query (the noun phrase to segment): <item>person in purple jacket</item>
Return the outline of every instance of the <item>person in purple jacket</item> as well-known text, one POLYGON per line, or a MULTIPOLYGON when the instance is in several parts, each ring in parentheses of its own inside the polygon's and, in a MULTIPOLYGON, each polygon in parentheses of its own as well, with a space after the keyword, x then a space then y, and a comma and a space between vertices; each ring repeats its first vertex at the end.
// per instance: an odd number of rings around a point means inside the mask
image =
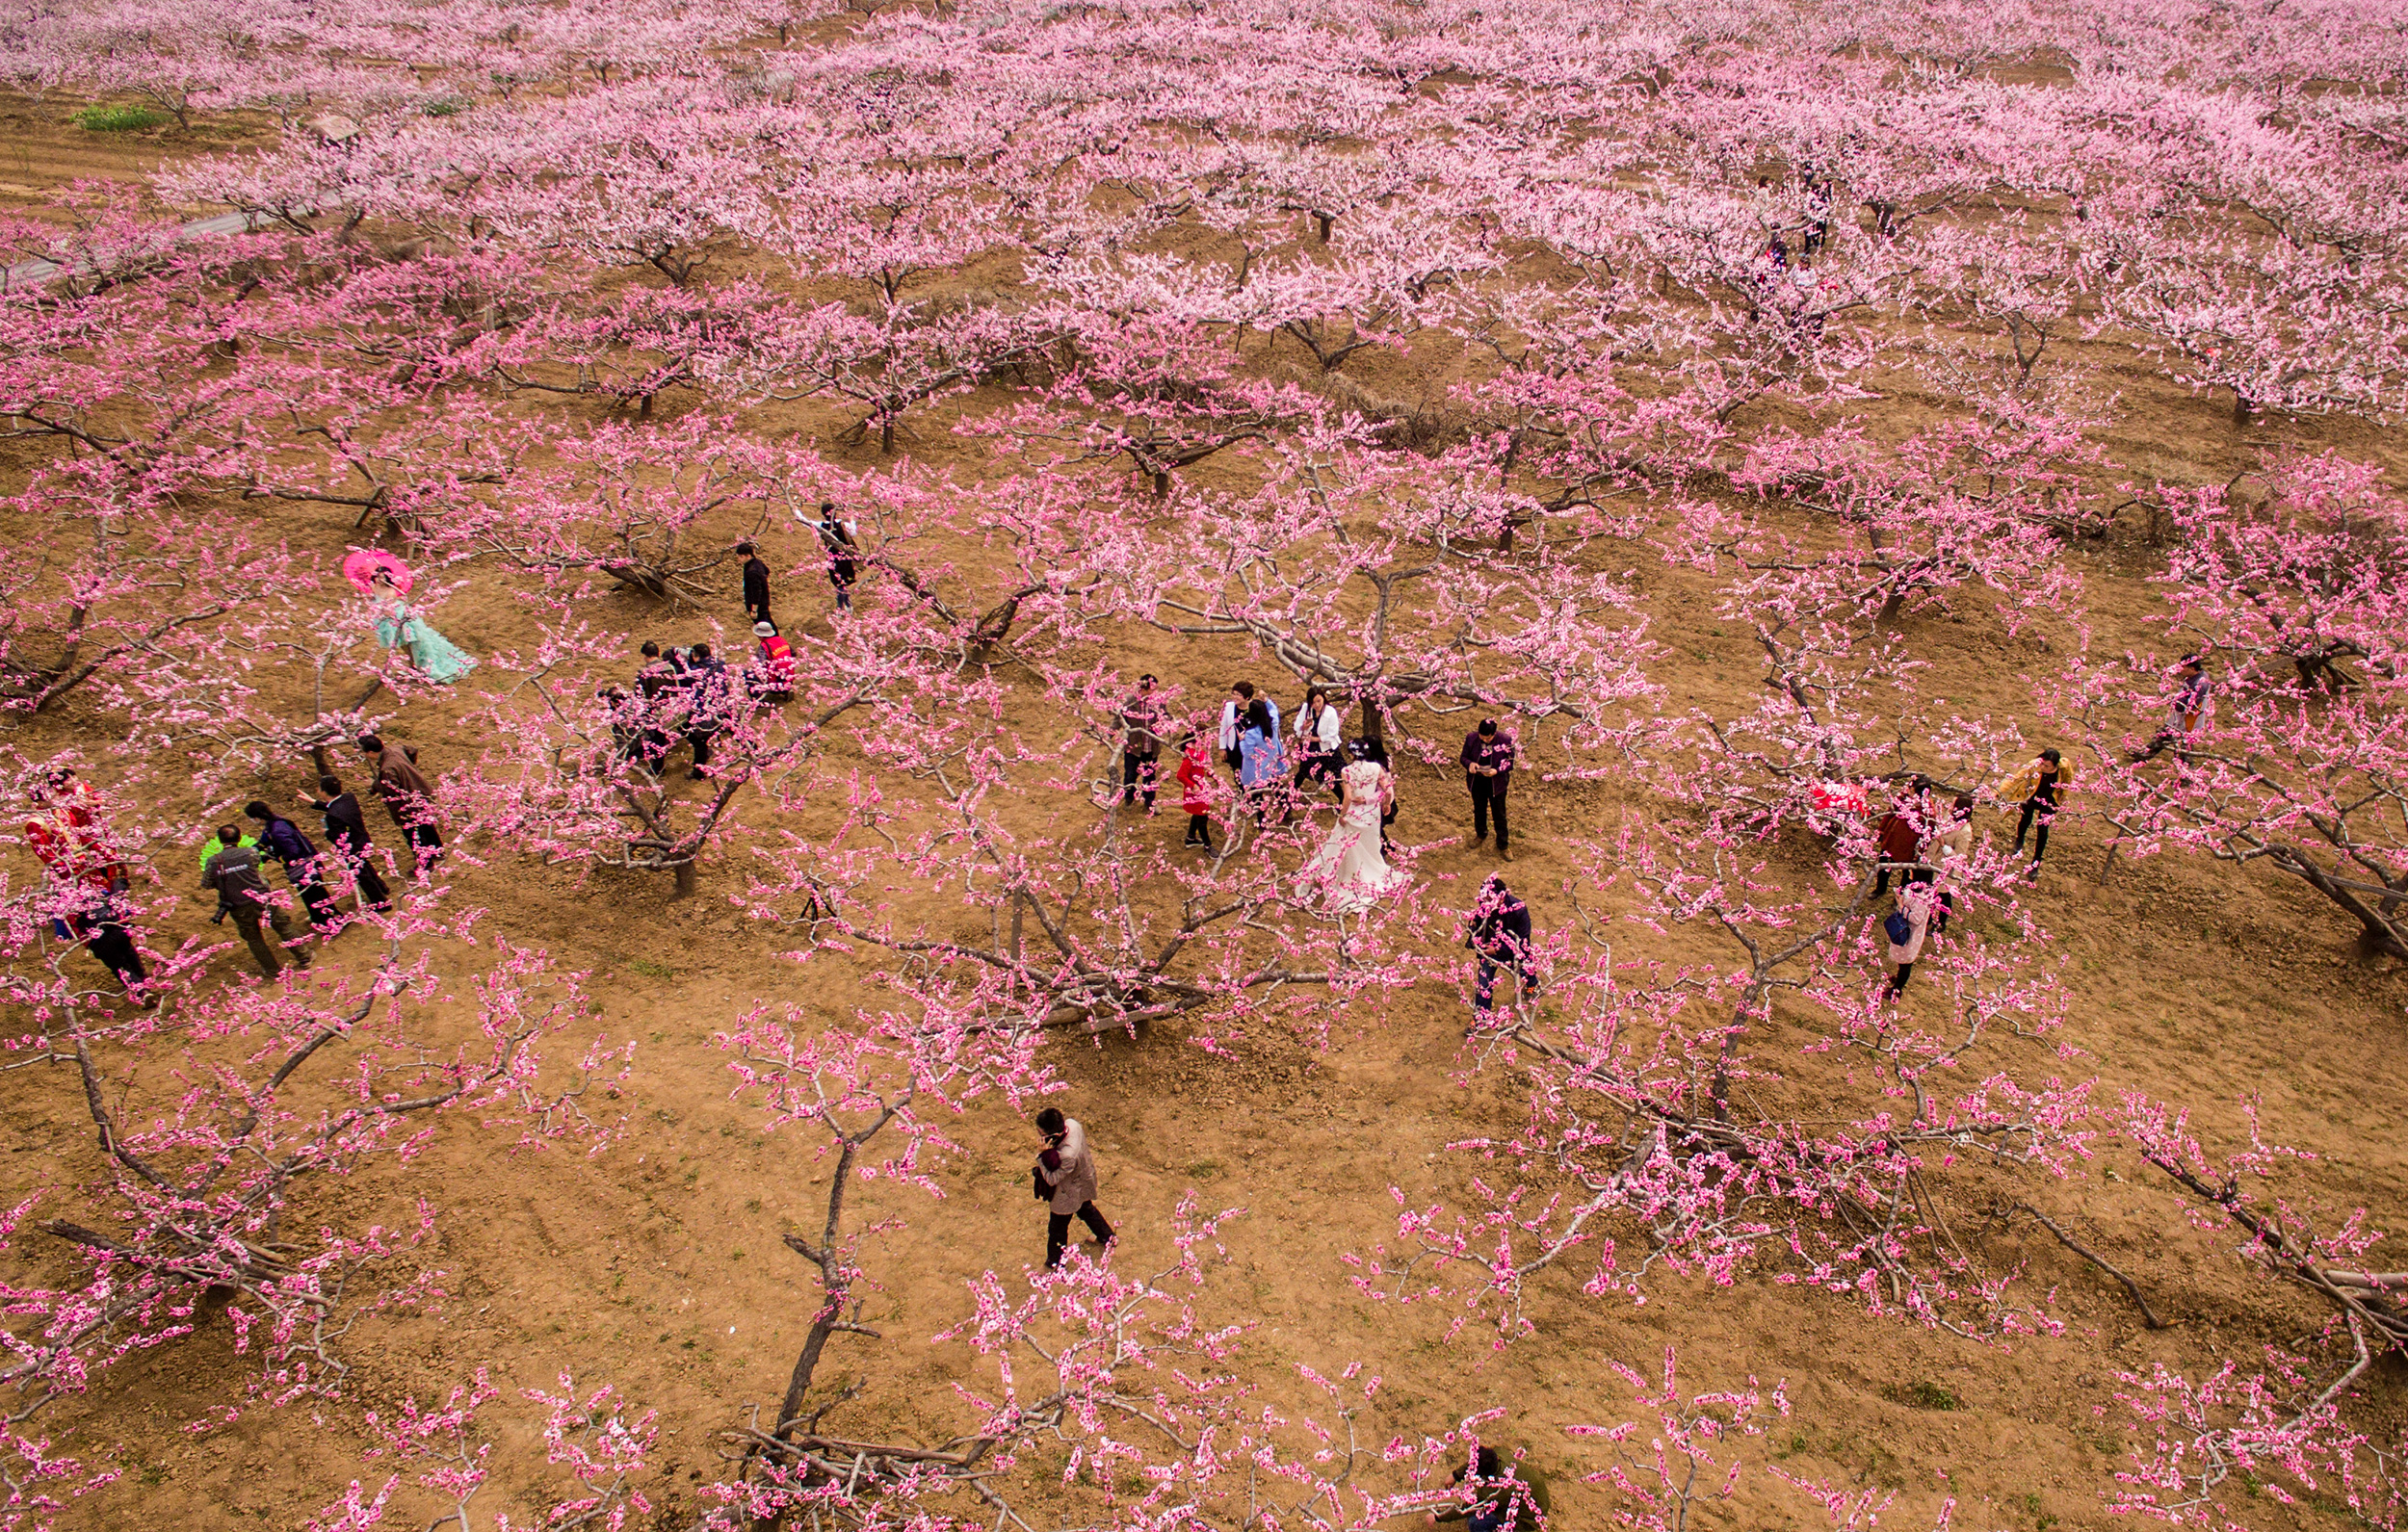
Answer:
POLYGON ((335 902, 327 890, 319 871, 319 851, 292 820, 275 814, 265 802, 254 800, 246 805, 245 815, 263 825, 257 836, 261 846, 283 865, 289 881, 308 912, 312 925, 323 940, 330 940, 343 923, 335 902))

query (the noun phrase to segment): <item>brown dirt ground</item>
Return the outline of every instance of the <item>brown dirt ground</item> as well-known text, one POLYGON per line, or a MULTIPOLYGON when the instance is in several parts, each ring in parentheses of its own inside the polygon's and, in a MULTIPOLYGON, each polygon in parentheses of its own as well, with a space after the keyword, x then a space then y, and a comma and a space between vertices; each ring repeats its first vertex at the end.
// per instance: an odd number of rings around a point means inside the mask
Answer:
MULTIPOLYGON (((1418 1204, 1461 1190, 1475 1167, 1441 1145, 1520 1121, 1513 1068, 1466 1073, 1458 997, 1426 986, 1381 1011, 1338 1016, 1326 1052, 1259 1030, 1222 1063, 1169 1032, 1059 1048, 1070 1110, 1094 1126, 1124 1264, 1165 1259, 1167 1213, 1189 1187, 1209 1207, 1242 1206, 1215 1303, 1262 1323, 1249 1353, 1276 1394, 1283 1367, 1366 1362, 1390 1381, 1362 1429, 1368 1442, 1447 1429, 1465 1413, 1496 1406, 1559 1487, 1566 1526, 1605 1525, 1610 1495, 1571 1484, 1607 1459, 1562 1428, 1635 1416, 1609 1358, 1648 1369, 1674 1344, 1691 1388, 1787 1379, 1794 1415, 1755 1448, 1792 1471, 1898 1491, 1895 1524, 1921 1525, 1945 1493, 1960 1497, 1960 1528, 2106 1527, 2099 1497, 2124 1450, 2114 1374, 2155 1361, 2193 1369, 2304 1332, 2316 1317, 2184 1226, 2128 1155, 2106 1155, 2056 1199, 2178 1325, 2147 1333, 2120 1294, 2036 1230, 1989 1234, 1978 1253, 2054 1291, 2064 1336, 1980 1347, 1759 1280, 1731 1288, 1658 1281, 1646 1305, 1584 1299, 1567 1271, 1538 1284, 1534 1337, 1495 1355, 1478 1338, 1441 1345, 1444 1313, 1386 1311, 1354 1290, 1340 1256, 1368 1251, 1393 1231, 1392 1186, 1418 1204), (1945 1411, 1900 1403, 1927 1382, 1959 1401, 1945 1411)), ((701 898, 671 906, 660 882, 606 874, 583 882, 500 856, 458 884, 511 935, 591 971, 611 1026, 641 1040, 624 1141, 598 1157, 497 1155, 473 1131, 447 1131, 412 1185, 437 1188, 440 1265, 455 1276, 438 1316, 373 1321, 353 1342, 359 1387, 342 1406, 252 1411, 225 1428, 188 1427, 247 1374, 220 1329, 121 1364, 95 1394, 50 1416, 62 1450, 118 1458, 126 1477, 67 1513, 75 1528, 299 1527, 354 1476, 378 1484, 386 1469, 358 1461, 357 1410, 411 1392, 426 1401, 483 1365, 506 1392, 485 1414, 500 1471, 486 1510, 542 1508, 538 1409, 515 1394, 566 1369, 662 1412, 667 1428, 650 1492, 670 1526, 695 1480, 717 1472, 713 1434, 779 1390, 815 1300, 778 1233, 816 1224, 826 1174, 803 1136, 761 1134, 711 1034, 755 1002, 833 1008, 851 987, 835 964, 793 965, 780 933, 727 908, 728 874, 705 871, 701 898)), ((2323 1156, 2302 1174, 2323 1200, 2404 1219, 2400 976, 2361 962, 2342 922, 2273 876, 2172 857, 2121 866, 2103 887, 2095 825, 2064 826, 2034 905, 2061 949, 2073 997, 2067 1069, 2193 1104, 2213 1143, 2231 1144, 2244 1095, 2260 1099, 2269 1134, 2323 1156)), ((952 1129, 966 1153, 943 1169, 944 1202, 875 1182, 857 1195, 863 1216, 905 1218, 869 1256, 883 1343, 840 1337, 831 1370, 873 1379, 852 1426, 944 1436, 966 1417, 951 1386, 974 1374, 968 1347, 929 1340, 966 1311, 965 1280, 1034 1259, 1043 1233, 1026 1199, 1027 1129, 989 1100, 952 1129)), ((2107 446, 2128 473, 2221 481, 2262 442, 2285 432, 2403 467, 2400 439, 2346 420, 2233 429, 2225 406, 2174 390, 2120 346, 2077 346, 2078 360, 2120 394, 2107 446)), ((217 143, 171 132, 102 141, 64 123, 76 102, 0 102, 0 205, 25 210, 74 177, 119 176, 217 143)), ((1756 661, 1713 620, 1704 585, 1637 548, 1597 555, 1636 570, 1666 656, 1667 704, 1743 697, 1756 661)), ((2068 633, 2010 639, 1978 613, 1910 630, 1946 697, 1966 712, 2021 718, 2068 633)), ((1610 827, 1627 801, 1602 785, 1524 789, 1518 873, 1544 925, 1565 914, 1566 838, 1610 827)), ((92 1175, 89 1130, 62 1114, 56 1080, 0 1075, 11 1164, 7 1197, 92 1175)), ((2096 644, 2150 648, 2154 550, 2129 532, 2068 554, 2086 581, 2096 644)), ((1146 634, 1118 656, 1210 696, 1249 659, 1146 634)), ((474 652, 521 637, 519 607, 482 585, 451 601, 441 625, 474 652)), ((1371 355, 1347 370, 1369 396, 1406 400, 1439 392, 1445 358, 1371 355)), ((1421 842, 1455 833, 1453 784, 1408 767, 1401 835, 1421 842)), ((992 402, 974 395, 917 420, 913 455, 975 472, 984 446, 948 434, 949 420, 992 402)), ((393 1218, 407 1191, 384 1172, 318 1193, 327 1219, 393 1218)), ((400 728, 440 770, 463 758, 455 699, 412 705, 400 728)), ((597 615, 683 642, 730 621, 727 610, 670 616, 615 598, 597 615)), ((333 556, 351 530, 332 510, 278 508, 273 532, 333 556)), ((1714 1527, 1804 1526, 1758 1475, 1714 1527)), ((2338 1510, 2258 1501, 2264 1528, 2340 1526, 2338 1510)), ((35 754, 106 722, 71 712, 16 736, 35 754)), ((755 425, 810 431, 833 454, 834 413, 801 407, 755 425)), ((1458 845, 1426 857, 1423 873, 1464 880, 1487 865, 1458 845)), ((1937 404, 1903 388, 1874 418, 1898 428, 1937 404)), ((2403 1413, 2395 1365, 2374 1387, 2379 1415, 2403 1413)), ((2380 1269, 2408 1265, 2395 1237, 2370 1257, 2380 1269)), ((1198 477, 1237 483, 1238 466, 1215 460, 1198 477)))

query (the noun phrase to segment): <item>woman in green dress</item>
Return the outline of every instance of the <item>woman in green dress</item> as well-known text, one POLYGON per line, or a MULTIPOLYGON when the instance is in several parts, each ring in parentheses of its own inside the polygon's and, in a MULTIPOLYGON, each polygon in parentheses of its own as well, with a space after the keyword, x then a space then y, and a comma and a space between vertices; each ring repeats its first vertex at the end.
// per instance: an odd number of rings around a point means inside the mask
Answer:
POLYGON ((375 633, 386 649, 406 649, 412 665, 434 683, 450 685, 476 668, 479 662, 444 637, 408 606, 405 596, 381 569, 373 577, 380 601, 375 633))

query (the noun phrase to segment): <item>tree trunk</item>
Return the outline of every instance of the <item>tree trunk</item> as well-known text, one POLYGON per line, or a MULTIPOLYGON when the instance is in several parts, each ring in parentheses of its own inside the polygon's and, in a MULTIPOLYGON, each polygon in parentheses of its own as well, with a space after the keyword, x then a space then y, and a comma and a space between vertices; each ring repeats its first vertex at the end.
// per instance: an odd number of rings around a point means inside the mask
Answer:
POLYGON ((683 898, 691 896, 696 892, 696 872, 694 860, 691 859, 678 863, 674 870, 674 886, 673 898, 683 898))

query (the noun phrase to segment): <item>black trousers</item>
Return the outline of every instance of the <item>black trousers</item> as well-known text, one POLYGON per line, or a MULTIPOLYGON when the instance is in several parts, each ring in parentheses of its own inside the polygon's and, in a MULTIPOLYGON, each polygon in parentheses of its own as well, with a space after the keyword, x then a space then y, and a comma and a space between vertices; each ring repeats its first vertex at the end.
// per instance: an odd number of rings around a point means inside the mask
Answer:
POLYGON ((686 737, 693 753, 693 764, 696 770, 709 763, 711 751, 711 742, 717 730, 690 731, 686 737))
POLYGON ((1210 816, 1202 814, 1191 814, 1189 818, 1189 822, 1185 844, 1211 849, 1212 845, 1209 832, 1210 826, 1210 816))
POLYGON ((1092 1202, 1082 1203, 1076 1214, 1049 1213, 1046 1267, 1050 1270, 1058 1266, 1066 1243, 1069 1228, 1074 1216, 1084 1223, 1099 1244, 1113 1239, 1113 1231, 1092 1202))
POLYGON ((121 984, 129 990, 146 979, 146 970, 129 933, 123 925, 114 921, 89 922, 83 925, 85 939, 92 954, 116 974, 121 984))
POLYGON ((1535 993, 1535 987, 1525 968, 1522 957, 1516 954, 1495 955, 1485 952, 1477 952, 1477 971, 1474 997, 1475 1011, 1484 1015, 1492 1009, 1496 981, 1502 973, 1510 973, 1516 979, 1519 994, 1528 998, 1535 993))
POLYGON ((2028 835, 2037 820, 2037 835, 2033 856, 2035 864, 2045 858, 2051 828, 2056 810, 2053 803, 2036 797, 2025 800, 2022 805, 2014 849, 2021 852, 2028 835))
POLYGON ((1497 846, 1501 851, 1506 848, 1508 840, 1506 809, 1509 778, 1468 775, 1467 781, 1472 800, 1474 826, 1477 836, 1485 837, 1488 832, 1488 819, 1493 812, 1497 846))
POLYGON ((383 910, 390 906, 390 891, 373 861, 364 854, 354 859, 349 859, 359 907, 364 910, 383 910))
POLYGON ((1889 986, 1889 994, 1894 998, 1901 994, 1907 983, 1915 964, 1907 963, 1899 965, 1889 986))
POLYGON ((1136 802, 1141 792, 1146 808, 1152 809, 1156 803, 1159 752, 1140 754, 1123 751, 1123 802, 1136 802))

